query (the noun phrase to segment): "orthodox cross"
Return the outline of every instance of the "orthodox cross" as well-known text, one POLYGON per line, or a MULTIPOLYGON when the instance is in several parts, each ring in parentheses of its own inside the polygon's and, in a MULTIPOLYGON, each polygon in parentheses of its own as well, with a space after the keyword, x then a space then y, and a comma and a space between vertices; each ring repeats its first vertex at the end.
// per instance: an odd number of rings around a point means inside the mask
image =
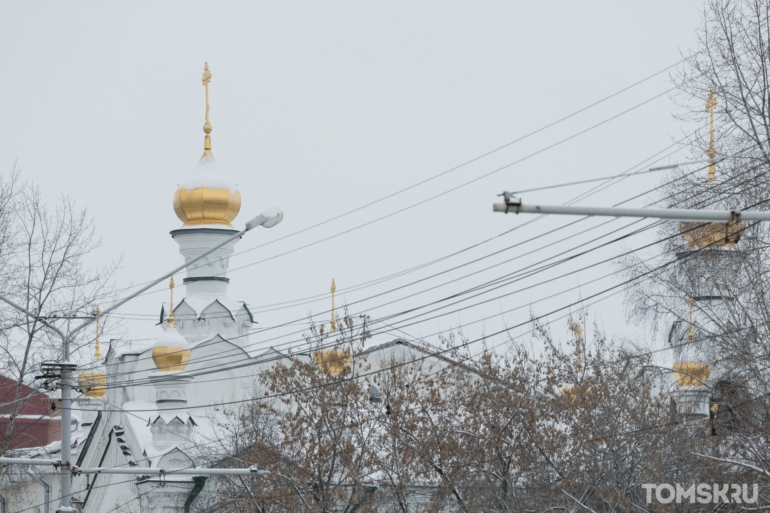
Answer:
POLYGON ((710 116, 710 137, 709 150, 706 152, 710 160, 708 174, 708 181, 716 177, 716 172, 714 159, 716 155, 715 144, 715 131, 714 114, 718 101, 716 96, 713 91, 712 91, 706 104, 706 109, 710 116))
POLYGON ((209 153, 211 149, 211 142, 210 135, 212 128, 209 118, 210 105, 209 104, 209 84, 212 77, 207 61, 204 66, 204 71, 202 77, 202 83, 205 88, 206 111, 205 118, 205 123, 203 128, 205 135, 204 150, 209 153))
POLYGON ((334 278, 332 281, 330 290, 332 303, 331 312, 330 331, 335 333, 336 329, 335 306, 335 300, 336 284, 334 278))

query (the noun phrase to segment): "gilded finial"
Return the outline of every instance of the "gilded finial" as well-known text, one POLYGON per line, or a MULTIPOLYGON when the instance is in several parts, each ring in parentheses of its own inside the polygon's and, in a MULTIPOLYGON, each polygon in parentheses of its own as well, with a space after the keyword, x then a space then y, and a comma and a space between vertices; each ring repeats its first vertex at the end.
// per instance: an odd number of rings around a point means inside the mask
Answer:
POLYGON ((335 332, 337 328, 336 326, 335 309, 335 300, 336 284, 333 278, 331 285, 330 292, 331 290, 331 297, 332 303, 331 312, 330 331, 335 332))
POLYGON ((95 323, 96 329, 95 343, 94 358, 99 360, 102 356, 100 349, 100 321, 99 317, 100 313, 100 307, 96 306, 95 310, 95 314, 97 318, 95 323))
POLYGON ((174 328, 174 316, 173 312, 174 308, 173 304, 174 302, 173 297, 173 293, 175 284, 173 275, 171 276, 169 284, 170 294, 170 300, 168 320, 168 328, 174 328))
POLYGON ((574 332, 576 336, 576 368, 578 371, 582 370, 582 358, 581 354, 582 344, 582 340, 583 328, 581 323, 577 323, 574 328, 574 332))
POLYGON ((205 98, 206 104, 205 123, 203 127, 203 130, 205 134, 204 143, 204 155, 211 154, 211 139, 210 134, 212 130, 209 117, 210 108, 209 99, 209 84, 212 77, 207 61, 204 66, 204 71, 202 77, 202 83, 205 88, 205 98))
POLYGON ((706 104, 706 109, 710 117, 710 139, 709 148, 707 152, 709 159, 708 175, 707 179, 712 181, 716 176, 716 171, 714 159, 716 157, 715 142, 715 131, 714 112, 717 106, 718 101, 715 94, 712 90, 706 104))

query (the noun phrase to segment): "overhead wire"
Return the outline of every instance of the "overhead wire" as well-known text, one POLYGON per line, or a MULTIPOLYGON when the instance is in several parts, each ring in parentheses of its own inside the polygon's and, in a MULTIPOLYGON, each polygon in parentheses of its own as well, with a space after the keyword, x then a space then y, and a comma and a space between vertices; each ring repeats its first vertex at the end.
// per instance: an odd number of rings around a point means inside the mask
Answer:
POLYGON ((239 351, 241 350, 239 349, 238 349, 239 351))
MULTIPOLYGON (((228 270, 227 272, 235 272, 241 270, 303 250, 371 225, 417 207, 444 196, 461 188, 476 182, 520 163, 582 135, 672 92, 676 88, 671 88, 602 121, 514 161, 479 176, 412 204, 353 227, 304 245, 228 270)), ((163 290, 156 289, 142 293, 138 297, 155 294, 163 290)), ((232 257, 263 247, 267 244, 262 245, 242 251, 232 257)), ((135 286, 145 284, 141 283, 135 286)))
MULTIPOLYGON (((583 303, 597 297, 601 296, 607 292, 623 287, 670 265, 678 261, 678 260, 672 260, 613 286, 604 289, 587 297, 550 311, 546 314, 539 315, 529 320, 516 325, 511 328, 507 328, 495 332, 450 348, 436 351, 428 354, 435 357, 482 340, 507 332, 514 328, 521 327, 534 321, 543 319, 553 314, 583 303)), ((356 376, 355 380, 370 375, 401 367, 406 364, 396 364, 394 366, 383 368, 356 376)), ((264 363, 260 361, 258 362, 248 362, 241 364, 232 364, 224 370, 231 370, 264 363)), ((263 400, 274 398, 282 397, 293 392, 282 392, 263 396, 263 400)), ((221 370, 202 372, 191 372, 190 375, 195 376, 205 375, 214 372, 222 372, 221 370)), ((229 402, 216 403, 222 406, 242 403, 245 401, 227 401, 229 402)), ((423 356, 407 363, 413 363, 424 360, 427 356, 423 356)), ((688 258, 700 251, 691 252, 688 258)), ((314 389, 319 387, 314 386, 309 389, 314 389)), ((349 381, 347 378, 340 381, 349 381)), ((209 405, 203 405, 200 407, 206 407, 209 405)), ((143 410, 133 410, 136 411, 145 411, 143 410)), ((764 203, 770 200, 765 200, 764 203)))

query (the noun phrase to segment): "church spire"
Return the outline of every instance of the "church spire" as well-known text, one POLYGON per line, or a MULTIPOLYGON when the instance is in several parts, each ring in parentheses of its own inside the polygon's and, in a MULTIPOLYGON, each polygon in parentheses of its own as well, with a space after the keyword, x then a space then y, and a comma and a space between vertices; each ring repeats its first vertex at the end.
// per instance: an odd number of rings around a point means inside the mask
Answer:
MULTIPOLYGON (((714 248, 735 248, 745 229, 746 225, 745 221, 738 221, 732 220, 725 223, 719 222, 708 223, 683 221, 679 223, 680 233, 691 249, 714 248)), ((706 153, 709 159, 707 182, 716 179, 716 171, 715 158, 717 154, 715 147, 715 119, 714 115, 718 102, 717 96, 712 90, 706 103, 706 110, 709 114, 709 148, 706 153)))
POLYGON ((100 313, 100 307, 96 306, 95 310, 96 320, 95 324, 96 330, 95 339, 94 358, 99 360, 102 356, 100 348, 100 321, 99 317, 100 313))
POLYGON ((574 332, 576 336, 576 370, 581 372, 582 368, 582 356, 581 354, 583 341, 582 337, 583 333, 583 327, 581 323, 577 323, 574 328, 574 332))
POLYGON ((710 137, 709 148, 706 155, 709 157, 709 163, 707 180, 713 180, 716 176, 716 171, 714 159, 716 157, 715 142, 715 129, 714 114, 718 101, 715 94, 712 90, 706 104, 706 109, 709 113, 710 121, 710 137))
POLYGON ((211 153, 211 139, 210 134, 212 130, 209 117, 210 110, 209 97, 209 86, 212 76, 207 61, 204 66, 204 71, 202 77, 202 83, 205 88, 205 100, 206 104, 205 119, 205 123, 203 127, 203 130, 205 134, 204 143, 204 156, 211 153))
POLYGON ((332 303, 331 310, 330 331, 334 333, 337 329, 336 325, 335 310, 335 300, 336 284, 334 279, 332 279, 331 288, 330 287, 331 297, 331 305, 332 303))
POLYGON ((212 127, 210 121, 209 86, 212 76, 207 62, 205 64, 201 81, 205 89, 205 100, 206 108, 203 129, 205 135, 203 155, 192 173, 188 174, 179 185, 174 195, 173 204, 174 210, 178 218, 183 222, 185 227, 197 225, 223 225, 231 229, 233 219, 237 216, 241 205, 241 197, 236 183, 232 181, 220 170, 211 150, 211 135, 212 127))
POLYGON ((681 353, 672 366, 675 382, 678 387, 702 387, 706 385, 711 372, 711 367, 708 361, 707 355, 694 343, 694 305, 697 299, 692 295, 688 299, 689 309, 689 325, 687 342, 682 349, 681 353))
POLYGON ((174 313, 173 315, 174 305, 173 295, 175 283, 172 275, 169 282, 170 298, 169 310, 168 321, 168 328, 174 328, 174 313))

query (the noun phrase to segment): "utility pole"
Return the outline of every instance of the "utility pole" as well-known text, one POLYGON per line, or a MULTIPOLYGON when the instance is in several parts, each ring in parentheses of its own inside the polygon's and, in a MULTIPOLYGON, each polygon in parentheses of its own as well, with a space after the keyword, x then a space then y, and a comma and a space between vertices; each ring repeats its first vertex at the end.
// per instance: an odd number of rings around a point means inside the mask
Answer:
MULTIPOLYGON (((283 218, 283 212, 273 207, 246 223, 245 228, 208 250, 195 257, 150 283, 123 299, 118 301, 102 312, 93 316, 66 334, 57 328, 46 318, 25 309, 6 297, 0 295, 0 300, 28 316, 37 320, 57 334, 62 339, 62 356, 60 362, 46 362, 41 365, 44 374, 50 377, 58 378, 61 391, 61 460, 46 460, 41 464, 58 467, 61 480, 61 498, 57 513, 76 513, 76 509, 72 507, 72 475, 75 468, 71 461, 71 417, 73 376, 78 366, 70 361, 70 343, 77 333, 139 295, 229 243, 241 237, 247 232, 258 226, 270 228, 278 224, 283 218)), ((35 460, 12 458, 0 458, 0 464, 29 464, 35 460)), ((90 469, 94 470, 104 472, 104 469, 90 469)), ((124 473, 130 469, 119 469, 124 473)))

